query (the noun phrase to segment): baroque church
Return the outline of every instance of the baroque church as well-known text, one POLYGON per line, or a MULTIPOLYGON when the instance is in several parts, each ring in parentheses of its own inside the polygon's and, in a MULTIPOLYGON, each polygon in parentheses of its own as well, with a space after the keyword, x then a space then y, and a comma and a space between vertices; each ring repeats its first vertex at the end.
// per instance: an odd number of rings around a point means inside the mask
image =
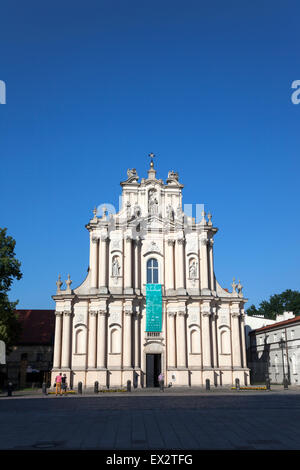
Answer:
POLYGON ((154 387, 158 385, 158 374, 163 373, 166 386, 205 386, 207 378, 215 386, 233 385, 238 378, 241 385, 249 383, 249 372, 246 361, 244 297, 241 284, 232 283, 232 292, 222 288, 217 282, 214 271, 214 237, 218 230, 212 223, 212 216, 202 211, 200 222, 184 213, 182 206, 182 186, 177 173, 170 171, 166 180, 157 179, 153 161, 154 154, 150 154, 151 160, 148 176, 140 180, 135 169, 128 169, 126 181, 121 182, 122 191, 120 212, 108 215, 105 207, 100 217, 95 208, 93 217, 86 226, 90 236, 90 253, 88 274, 82 284, 72 290, 70 276, 66 281, 66 289, 62 289, 60 276, 57 282, 55 318, 55 336, 52 381, 59 372, 65 373, 70 387, 76 387, 80 381, 87 388, 92 388, 97 381, 100 388, 126 386, 128 379, 134 387, 154 387))

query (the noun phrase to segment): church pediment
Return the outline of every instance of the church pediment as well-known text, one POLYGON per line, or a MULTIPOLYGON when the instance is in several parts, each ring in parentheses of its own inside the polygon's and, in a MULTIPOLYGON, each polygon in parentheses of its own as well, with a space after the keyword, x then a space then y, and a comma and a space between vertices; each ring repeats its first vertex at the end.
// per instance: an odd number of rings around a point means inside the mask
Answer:
POLYGON ((141 181, 146 186, 164 186, 164 183, 162 179, 158 180, 159 179, 145 179, 141 181))
POLYGON ((153 215, 149 215, 146 219, 146 228, 149 230, 157 230, 162 231, 169 230, 173 231, 175 228, 175 224, 174 222, 160 216, 153 215))

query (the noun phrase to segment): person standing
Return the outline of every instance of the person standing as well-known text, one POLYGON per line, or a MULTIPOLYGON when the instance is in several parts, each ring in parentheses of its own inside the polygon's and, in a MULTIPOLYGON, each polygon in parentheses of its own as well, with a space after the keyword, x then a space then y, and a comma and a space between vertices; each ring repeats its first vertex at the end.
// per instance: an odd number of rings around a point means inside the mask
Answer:
POLYGON ((160 373, 158 377, 159 387, 160 385, 160 391, 164 391, 164 374, 162 373, 160 373))
POLYGON ((58 393, 61 395, 62 395, 62 391, 61 387, 62 383, 62 373, 58 374, 60 375, 57 375, 55 380, 56 384, 56 395, 57 397, 58 393))
POLYGON ((67 378, 65 373, 62 378, 61 386, 63 394, 66 395, 67 391, 67 378))

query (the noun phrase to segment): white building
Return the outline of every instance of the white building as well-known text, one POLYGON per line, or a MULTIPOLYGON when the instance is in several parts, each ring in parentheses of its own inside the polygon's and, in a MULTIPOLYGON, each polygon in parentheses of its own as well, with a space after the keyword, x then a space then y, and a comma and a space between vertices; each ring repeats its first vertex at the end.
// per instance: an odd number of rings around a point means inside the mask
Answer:
POLYGON ((182 209, 182 185, 179 181, 177 173, 169 172, 166 183, 156 177, 152 158, 147 178, 139 179, 135 169, 127 171, 127 180, 122 183, 122 205, 119 213, 107 215, 105 210, 100 218, 96 212, 86 227, 90 235, 90 258, 88 275, 80 286, 72 290, 70 277, 66 282, 68 288, 62 291, 60 277, 57 283, 57 293, 53 297, 56 303, 56 327, 52 379, 59 372, 66 373, 70 384, 76 386, 80 380, 85 387, 92 387, 97 380, 100 387, 123 387, 129 379, 136 386, 157 386, 157 375, 162 371, 165 377, 165 383, 182 386, 205 385, 207 378, 214 385, 231 385, 238 378, 241 384, 249 383, 249 371, 246 364, 246 354, 244 320, 244 305, 247 300, 243 297, 241 284, 233 281, 231 293, 221 287, 215 278, 213 249, 214 237, 218 229, 212 225, 211 214, 202 213, 202 220, 197 224, 194 218, 186 216, 182 209))
POLYGON ((296 316, 291 312, 284 312, 284 315, 277 315, 276 320, 270 324, 256 329, 249 332, 250 342, 248 353, 248 364, 251 370, 251 378, 253 382, 264 382, 267 376, 270 378, 270 382, 274 384, 282 384, 285 376, 290 384, 298 385, 300 382, 300 316, 296 316))

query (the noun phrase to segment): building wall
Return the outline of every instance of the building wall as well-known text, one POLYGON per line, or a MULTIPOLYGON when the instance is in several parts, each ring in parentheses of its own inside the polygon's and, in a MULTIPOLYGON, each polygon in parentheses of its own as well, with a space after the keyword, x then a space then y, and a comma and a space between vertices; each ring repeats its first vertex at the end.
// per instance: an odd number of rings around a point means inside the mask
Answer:
POLYGON ((50 380, 50 373, 53 363, 53 347, 49 345, 20 345, 14 347, 12 352, 7 357, 7 362, 6 366, 1 368, 16 387, 21 388, 32 386, 32 383, 40 387, 44 379, 50 380))
POLYGON ((283 384, 284 373, 291 384, 299 385, 300 379, 300 319, 296 321, 283 326, 279 324, 267 330, 254 332, 250 336, 251 340, 250 345, 250 357, 249 366, 252 371, 253 381, 257 382, 264 381, 267 375, 270 377, 271 383, 283 384))
POLYGON ((54 363, 55 371, 74 371, 69 377, 75 387, 79 380, 91 387, 96 380, 103 386, 107 385, 107 370, 110 371, 110 385, 125 385, 128 379, 133 381, 134 371, 138 374, 138 385, 142 385, 142 377, 146 372, 146 354, 155 353, 162 353, 162 366, 167 382, 176 385, 204 385, 206 378, 219 385, 232 384, 237 377, 244 383, 247 365, 243 348, 243 316, 240 311, 240 304, 222 304, 218 308, 212 301, 195 301, 187 306, 184 300, 163 300, 163 312, 162 331, 158 333, 145 332, 145 321, 146 311, 144 301, 140 304, 128 299, 124 301, 116 300, 108 301, 105 306, 103 302, 79 302, 74 305, 73 313, 57 312, 57 316, 62 324, 61 336, 66 340, 66 329, 71 333, 67 343, 62 342, 62 347, 54 363), (63 345, 70 344, 69 355, 63 345))

